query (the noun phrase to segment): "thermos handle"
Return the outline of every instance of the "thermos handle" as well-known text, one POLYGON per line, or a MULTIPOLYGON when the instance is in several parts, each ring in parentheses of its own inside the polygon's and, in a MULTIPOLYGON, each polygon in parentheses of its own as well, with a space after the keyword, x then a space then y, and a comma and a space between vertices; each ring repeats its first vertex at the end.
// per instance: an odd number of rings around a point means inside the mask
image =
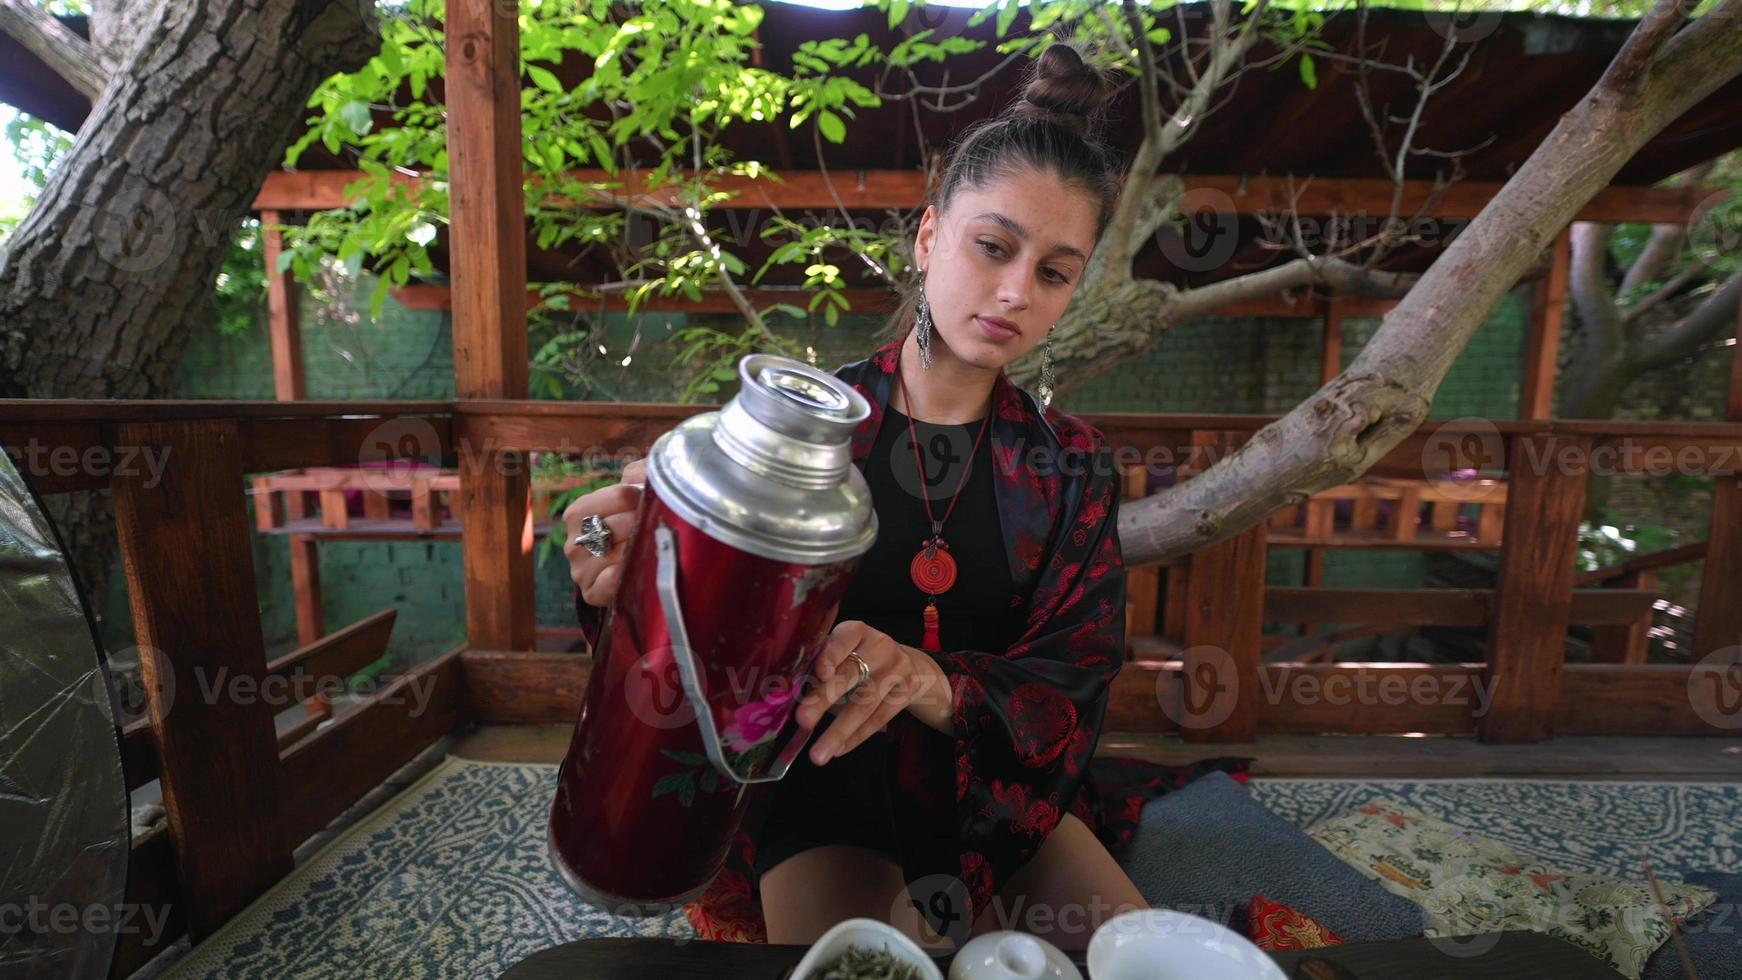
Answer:
POLYGON ((671 642, 672 652, 686 696, 695 712, 708 757, 723 775, 743 785, 778 781, 783 777, 804 747, 811 733, 807 730, 796 731, 776 756, 767 774, 762 776, 743 776, 727 762, 713 714, 703 694, 699 671, 694 661, 677 588, 676 576, 678 563, 675 536, 668 527, 661 525, 655 528, 657 564, 656 583, 671 642))

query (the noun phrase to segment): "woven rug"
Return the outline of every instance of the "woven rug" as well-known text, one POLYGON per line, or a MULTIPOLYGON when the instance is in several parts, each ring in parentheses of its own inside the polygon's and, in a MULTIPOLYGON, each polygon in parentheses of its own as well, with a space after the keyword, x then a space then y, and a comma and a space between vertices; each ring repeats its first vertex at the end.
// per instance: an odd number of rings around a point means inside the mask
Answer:
MULTIPOLYGON (((679 912, 658 919, 625 919, 578 901, 554 874, 545 847, 546 806, 554 789, 555 766, 489 763, 450 758, 309 860, 164 974, 173 978, 492 978, 537 950, 581 938, 636 935, 687 938, 694 934, 679 912)), ((1305 827, 1381 793, 1569 868, 1609 874, 1637 875, 1640 853, 1647 853, 1663 877, 1742 866, 1742 831, 1732 820, 1742 809, 1742 785, 1718 784, 1464 780, 1385 782, 1257 779, 1250 784, 1256 796, 1277 813, 1305 827)))

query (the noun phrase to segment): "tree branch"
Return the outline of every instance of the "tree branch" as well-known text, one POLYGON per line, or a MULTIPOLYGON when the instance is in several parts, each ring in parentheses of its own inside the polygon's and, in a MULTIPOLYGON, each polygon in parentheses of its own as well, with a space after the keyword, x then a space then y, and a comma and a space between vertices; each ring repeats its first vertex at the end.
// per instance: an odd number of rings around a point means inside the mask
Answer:
POLYGON ((1370 296, 1399 297, 1406 294, 1419 277, 1414 274, 1386 272, 1366 268, 1344 260, 1310 256, 1296 259, 1272 268, 1250 273, 1178 293, 1171 304, 1179 317, 1206 315, 1237 302, 1273 295, 1286 290, 1317 284, 1326 285, 1339 292, 1370 296))
POLYGON ((1164 491, 1122 507, 1119 532, 1127 564, 1135 565, 1194 550, 1254 527, 1282 507, 1359 476, 1422 424, 1440 383, 1477 328, 1545 247, 1647 141, 1742 70, 1742 0, 1724 0, 1682 30, 1688 0, 1663 0, 1629 38, 1600 82, 1567 113, 1475 220, 1446 247, 1342 375, 1206 471, 1164 491))
POLYGON ((0 32, 10 36, 94 104, 110 80, 111 71, 104 63, 95 47, 69 29, 45 9, 25 0, 0 0, 0 32))
POLYGON ((1642 373, 1670 366, 1692 355, 1698 347, 1728 332, 1736 322, 1738 305, 1742 300, 1742 272, 1738 272, 1690 313, 1663 331, 1638 343, 1636 361, 1638 373, 1642 373))

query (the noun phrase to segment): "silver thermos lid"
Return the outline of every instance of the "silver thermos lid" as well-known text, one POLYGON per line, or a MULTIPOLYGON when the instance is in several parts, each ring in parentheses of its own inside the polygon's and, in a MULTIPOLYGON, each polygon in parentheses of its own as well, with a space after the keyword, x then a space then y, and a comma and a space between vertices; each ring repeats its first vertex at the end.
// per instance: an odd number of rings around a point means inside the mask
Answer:
POLYGON ((652 491, 681 518, 721 542, 773 560, 803 564, 831 563, 863 554, 875 540, 877 526, 868 486, 852 463, 851 442, 856 429, 870 416, 870 405, 859 392, 835 376, 804 363, 775 355, 751 354, 739 360, 740 392, 720 410, 692 417, 660 437, 650 452, 648 476, 652 491))

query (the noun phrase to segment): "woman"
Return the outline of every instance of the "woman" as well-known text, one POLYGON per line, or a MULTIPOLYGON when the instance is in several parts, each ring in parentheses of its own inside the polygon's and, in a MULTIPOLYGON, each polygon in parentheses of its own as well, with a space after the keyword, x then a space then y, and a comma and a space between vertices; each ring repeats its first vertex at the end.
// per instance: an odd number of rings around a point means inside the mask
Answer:
MULTIPOLYGON (((1084 782, 1124 647, 1124 575, 1116 532, 1119 478, 1101 434, 1013 386, 1002 369, 1044 342, 1067 306, 1118 200, 1112 157, 1091 133, 1110 87, 1071 47, 1056 42, 1044 52, 1022 97, 1008 112, 964 135, 917 233, 913 254, 924 281, 894 318, 900 338, 835 373, 865 394, 874 411, 855 436, 853 454, 871 489, 881 533, 857 572, 796 720, 815 731, 807 752, 749 815, 733 865, 691 916, 708 936, 733 933, 719 918, 735 887, 743 898, 754 881, 769 942, 809 943, 842 919, 861 916, 894 922, 923 942, 957 942, 989 928, 1016 928, 1080 949, 1101 921, 1145 901, 1079 813, 1094 816, 1084 782), (954 581, 938 562, 945 551, 961 572, 954 581)), ((621 484, 580 498, 564 513, 582 620, 592 625, 613 596, 644 473, 636 463, 621 484), (572 543, 586 515, 603 515, 616 543, 601 559, 572 543)), ((1050 399, 1050 355, 1040 388, 1050 399)), ((1129 820, 1141 799, 1124 800, 1129 820)))

